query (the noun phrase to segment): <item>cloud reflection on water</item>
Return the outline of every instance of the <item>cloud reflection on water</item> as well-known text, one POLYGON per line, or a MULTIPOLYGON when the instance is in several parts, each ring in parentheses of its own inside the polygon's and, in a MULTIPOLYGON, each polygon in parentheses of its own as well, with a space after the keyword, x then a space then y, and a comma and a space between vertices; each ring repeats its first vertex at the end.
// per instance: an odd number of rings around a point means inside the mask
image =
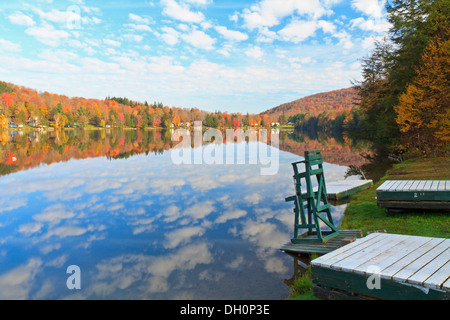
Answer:
MULTIPOLYGON (((280 299, 289 293, 282 280, 291 276, 291 259, 277 249, 291 238, 293 220, 292 207, 284 202, 284 198, 291 195, 293 188, 291 162, 298 160, 298 156, 280 151, 280 170, 276 176, 261 176, 258 165, 194 165, 178 166, 170 163, 170 152, 157 154, 139 155, 125 159, 89 158, 46 166, 0 178, 0 240, 2 247, 0 258, 0 290, 2 298, 41 299, 96 299, 122 298, 129 299, 225 298, 230 299, 280 299), (79 265, 83 273, 82 291, 72 293, 64 287, 66 277, 65 268, 69 263, 79 265)), ((327 179, 340 179, 345 175, 346 167, 326 164, 327 179)), ((345 206, 333 207, 333 214, 340 222, 345 206)))

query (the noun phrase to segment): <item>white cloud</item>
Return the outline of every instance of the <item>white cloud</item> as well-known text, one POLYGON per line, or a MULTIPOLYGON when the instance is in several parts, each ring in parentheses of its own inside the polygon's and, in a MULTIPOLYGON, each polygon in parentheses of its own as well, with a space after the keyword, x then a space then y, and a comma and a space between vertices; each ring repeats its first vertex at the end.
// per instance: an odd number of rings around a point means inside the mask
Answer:
POLYGON ((31 258, 24 264, 20 265, 13 269, 5 273, 0 276, 0 288, 3 288, 0 291, 0 299, 5 300, 21 300, 30 299, 29 295, 35 278, 38 273, 42 271, 42 260, 38 258, 31 258))
POLYGON ((120 47, 121 45, 122 44, 118 41, 109 39, 104 39, 103 41, 106 45, 116 47, 120 47))
POLYGON ((143 24, 147 25, 151 23, 151 22, 150 18, 144 17, 130 13, 129 15, 129 19, 138 24, 143 24))
POLYGON ((130 28, 137 31, 151 32, 152 30, 148 25, 142 24, 125 24, 124 27, 130 28))
POLYGON ((187 4, 181 4, 174 0, 160 0, 164 7, 163 13, 169 17, 181 21, 195 23, 199 23, 205 20, 204 15, 200 12, 193 12, 187 4))
POLYGON ((32 217, 35 221, 46 222, 53 224, 57 224, 61 222, 63 220, 72 218, 76 215, 71 211, 66 209, 64 205, 60 204, 50 206, 41 213, 32 217))
POLYGON ((387 20, 383 19, 366 19, 362 17, 360 17, 350 21, 350 25, 353 27, 356 27, 364 31, 373 31, 379 33, 384 33, 388 31, 391 26, 389 22, 387 20))
POLYGON ((199 30, 195 30, 187 34, 182 35, 182 39, 194 47, 206 50, 211 50, 214 48, 214 44, 216 40, 212 38, 204 32, 199 30))
POLYGON ((322 30, 326 33, 334 33, 336 30, 336 26, 332 23, 328 21, 323 20, 319 20, 321 21, 318 21, 318 27, 322 28, 322 30))
POLYGON ((248 39, 249 38, 247 34, 238 31, 230 30, 223 26, 218 26, 214 28, 216 29, 216 31, 221 34, 224 38, 230 41, 244 41, 248 39))
POLYGON ((384 17, 383 16, 383 8, 384 10, 386 0, 352 0, 352 7, 357 10, 371 17, 378 18, 384 17))
POLYGON ((282 40, 297 43, 301 42, 314 35, 318 27, 317 22, 313 21, 305 21, 295 20, 278 32, 282 40))
POLYGON ((249 57, 256 59, 259 59, 263 57, 264 53, 260 47, 256 46, 245 51, 245 54, 249 57))
POLYGON ((26 236, 31 236, 32 234, 40 232, 44 225, 40 223, 31 223, 29 224, 21 225, 18 230, 18 231, 26 236))
POLYGON ((194 220, 198 220, 203 219, 215 211, 215 207, 212 205, 215 204, 211 201, 205 201, 207 202, 198 203, 187 209, 183 212, 183 215, 191 218, 194 220))
POLYGON ((167 249, 175 248, 181 244, 185 244, 190 242, 193 237, 197 236, 201 236, 205 233, 205 229, 201 227, 184 227, 186 228, 177 229, 176 233, 172 232, 168 233, 165 234, 166 240, 164 243, 164 247, 167 249))
POLYGON ((8 17, 11 23, 18 25, 32 27, 30 26, 34 26, 36 24, 34 20, 30 17, 26 15, 21 12, 16 12, 18 13, 13 14, 8 17))
POLYGON ((73 226, 62 226, 64 227, 59 227, 55 229, 48 232, 44 237, 44 239, 51 238, 49 237, 56 236, 62 238, 80 236, 84 234, 88 231, 86 228, 84 228, 73 226))
POLYGON ((32 27, 25 30, 25 33, 36 38, 40 42, 44 44, 52 47, 56 47, 60 45, 63 40, 67 40, 70 36, 68 32, 61 30, 57 30, 52 26, 47 24, 42 27, 32 27))
POLYGON ((177 44, 179 41, 179 39, 180 33, 174 29, 170 27, 163 27, 162 29, 163 33, 161 36, 162 40, 166 43, 172 46, 177 44))
POLYGON ((213 0, 183 0, 186 2, 196 5, 206 5, 211 4, 213 0))
POLYGON ((129 40, 137 42, 141 42, 142 41, 144 37, 140 35, 130 34, 127 34, 123 35, 123 38, 129 40))
POLYGON ((233 220, 241 218, 246 216, 247 214, 248 213, 244 210, 239 209, 235 209, 233 210, 229 210, 225 212, 218 217, 215 222, 218 223, 224 223, 230 220, 233 220))
POLYGON ((259 4, 253 5, 250 9, 246 8, 241 15, 246 26, 251 30, 263 27, 272 27, 280 24, 281 20, 296 13, 301 16, 308 16, 317 19, 328 13, 327 9, 321 4, 319 0, 302 1, 294 0, 262 0, 259 4))
POLYGON ((0 39, 0 51, 7 52, 21 52, 21 46, 8 40, 2 39, 0 39))
POLYGON ((336 26, 332 23, 328 21, 322 20, 317 21, 313 20, 309 21, 301 20, 294 20, 278 32, 281 40, 294 42, 295 43, 299 43, 309 38, 314 36, 317 30, 321 28, 324 33, 330 33, 334 35, 336 30, 336 26))

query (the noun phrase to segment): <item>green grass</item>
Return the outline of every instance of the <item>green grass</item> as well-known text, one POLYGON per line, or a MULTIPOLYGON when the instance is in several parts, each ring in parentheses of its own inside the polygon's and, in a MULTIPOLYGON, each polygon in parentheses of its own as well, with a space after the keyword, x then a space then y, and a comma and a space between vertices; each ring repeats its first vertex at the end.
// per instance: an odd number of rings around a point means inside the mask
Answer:
MULTIPOLYGON (((289 300, 320 300, 315 298, 313 292, 313 287, 314 285, 312 281, 311 272, 311 266, 308 267, 302 276, 294 280, 292 287, 291 285, 289 300)), ((317 257, 311 257, 311 260, 315 259, 317 257)))
POLYGON ((385 180, 450 180, 450 170, 449 159, 441 158, 433 159, 413 159, 394 166, 386 175, 382 180, 369 189, 352 196, 350 203, 346 209, 341 229, 361 229, 365 235, 368 231, 385 230, 389 233, 432 237, 449 238, 450 222, 450 216, 448 213, 436 211, 437 212, 411 210, 401 212, 388 216, 383 208, 378 208, 376 200, 376 190, 385 180))

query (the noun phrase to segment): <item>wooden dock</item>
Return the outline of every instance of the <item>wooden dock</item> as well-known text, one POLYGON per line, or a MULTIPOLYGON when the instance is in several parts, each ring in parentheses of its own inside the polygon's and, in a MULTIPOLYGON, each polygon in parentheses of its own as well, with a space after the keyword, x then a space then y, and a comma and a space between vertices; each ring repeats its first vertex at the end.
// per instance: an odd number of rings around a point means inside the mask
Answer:
MULTIPOLYGON (((337 181, 327 182, 326 186, 327 192, 327 199, 331 201, 340 201, 345 199, 352 195, 369 188, 373 185, 373 180, 343 180, 341 181, 337 181)), ((318 191, 318 187, 314 187, 312 191, 316 192, 318 191)), ((306 194, 306 189, 302 189, 302 194, 306 194)), ((290 197, 291 201, 293 201, 295 197, 290 197)))
POLYGON ((313 281, 319 290, 314 291, 323 293, 320 298, 324 298, 323 292, 328 292, 328 297, 336 297, 344 294, 347 298, 367 297, 376 299, 393 300, 448 300, 450 296, 450 239, 445 239, 378 233, 374 233, 311 261, 313 281), (340 294, 332 294, 336 291, 340 294))
POLYGON ((355 194, 363 190, 370 188, 373 184, 373 180, 346 180, 344 181, 338 181, 328 182, 326 185, 327 191, 327 195, 328 199, 338 201, 346 198, 353 194, 355 194))
POLYGON ((354 241, 358 238, 362 237, 362 230, 340 230, 339 235, 332 239, 324 243, 294 243, 290 242, 282 246, 280 250, 287 253, 296 254, 303 254, 307 255, 315 253, 320 255, 329 253, 345 245, 354 241))
POLYGON ((378 206, 385 208, 389 211, 391 209, 433 209, 450 211, 450 181, 414 180, 404 180, 400 181, 396 180, 389 180, 382 184, 377 190, 377 200, 378 206))

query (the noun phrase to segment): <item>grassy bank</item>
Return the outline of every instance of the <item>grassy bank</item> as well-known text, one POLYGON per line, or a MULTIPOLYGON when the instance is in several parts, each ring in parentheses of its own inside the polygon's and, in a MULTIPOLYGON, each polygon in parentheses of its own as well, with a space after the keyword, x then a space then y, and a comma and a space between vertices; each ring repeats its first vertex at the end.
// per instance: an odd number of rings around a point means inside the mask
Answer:
MULTIPOLYGON (((432 159, 412 159, 396 165, 377 183, 369 189, 352 196, 350 203, 346 209, 341 229, 361 229, 366 236, 368 231, 385 230, 389 233, 433 237, 446 238, 450 238, 450 214, 442 212, 406 211, 388 216, 383 208, 377 207, 376 194, 376 189, 387 180, 450 180, 450 159, 446 158, 434 158, 432 159)), ((313 284, 308 270, 301 279, 296 280, 291 289, 290 300, 310 300, 314 299, 312 292, 313 284)))
POLYGON ((388 216, 383 208, 378 208, 376 200, 376 189, 387 180, 450 180, 450 159, 442 158, 436 158, 432 159, 413 159, 394 166, 382 179, 371 188, 355 195, 351 197, 351 201, 346 210, 341 229, 361 229, 365 235, 368 231, 385 230, 390 233, 434 237, 450 237, 450 215, 442 212, 431 212, 417 211, 413 210, 401 212, 388 216))

